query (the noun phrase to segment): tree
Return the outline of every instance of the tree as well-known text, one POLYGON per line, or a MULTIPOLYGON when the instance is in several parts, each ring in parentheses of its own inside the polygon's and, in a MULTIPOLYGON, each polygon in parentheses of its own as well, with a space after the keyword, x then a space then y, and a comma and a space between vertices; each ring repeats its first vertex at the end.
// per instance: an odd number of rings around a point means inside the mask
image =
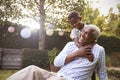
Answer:
POLYGON ((120 4, 117 5, 117 6, 119 13, 117 16, 116 26, 115 30, 115 34, 119 37, 120 37, 120 4))
POLYGON ((39 2, 38 2, 35 0, 35 2, 37 5, 39 10, 40 16, 40 25, 41 27, 39 33, 39 49, 42 50, 45 48, 45 34, 44 30, 45 24, 44 25, 45 21, 45 9, 44 8, 45 0, 39 0, 39 2))
POLYGON ((44 46, 45 42, 45 33, 46 23, 47 23, 51 22, 55 24, 55 26, 65 29, 69 28, 68 27, 67 18, 68 13, 74 10, 81 12, 82 16, 86 14, 85 11, 88 7, 87 6, 86 8, 87 4, 88 3, 83 0, 73 0, 75 1, 67 0, 6 0, 8 1, 4 0, 2 0, 0 1, 1 7, 0 6, 1 10, 0 9, 1 16, 1 20, 0 18, 1 23, 6 20, 10 21, 14 21, 19 22, 19 19, 25 18, 29 17, 40 23, 39 38, 39 48, 40 50, 44 49, 45 45, 44 46))
POLYGON ((117 13, 116 15, 113 11, 113 8, 110 8, 109 10, 109 14, 106 16, 107 20, 106 26, 107 24, 106 32, 111 35, 115 35, 116 34, 115 30, 116 32, 118 21, 119 21, 119 17, 117 13))
POLYGON ((101 32, 104 32, 105 28, 105 17, 104 16, 100 16, 95 19, 95 24, 99 27, 101 32))
MULTIPOLYGON (((45 14, 44 5, 45 0, 39 0, 39 2, 36 1, 38 0, 21 0, 23 1, 17 0, 6 0, 8 1, 4 0, 1 0, 0 2, 1 6, 0 13, 1 13, 0 18, 1 16, 0 22, 1 24, 0 25, 3 25, 4 26, 3 22, 7 21, 11 21, 23 18, 24 17, 32 17, 32 19, 35 14, 33 14, 30 12, 27 13, 29 14, 23 13, 23 9, 25 9, 29 11, 29 10, 33 11, 37 8, 36 7, 38 8, 39 12, 39 14, 41 17, 39 18, 40 20, 41 25, 40 23, 41 27, 42 26, 40 31, 40 35, 42 35, 38 37, 40 37, 39 41, 40 39, 39 44, 40 45, 39 49, 44 49, 45 33, 43 31, 44 26, 44 22, 45 18, 44 19, 45 14), (37 3, 37 6, 36 5, 37 3)), ((35 16, 34 19, 36 19, 35 16)))

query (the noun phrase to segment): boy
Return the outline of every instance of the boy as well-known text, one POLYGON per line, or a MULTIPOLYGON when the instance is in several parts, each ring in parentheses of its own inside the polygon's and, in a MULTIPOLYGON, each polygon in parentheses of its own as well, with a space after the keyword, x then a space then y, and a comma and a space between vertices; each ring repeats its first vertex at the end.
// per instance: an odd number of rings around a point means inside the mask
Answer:
MULTIPOLYGON (((90 25, 85 25, 82 21, 82 19, 78 12, 74 11, 72 12, 68 15, 68 19, 69 23, 73 26, 73 28, 70 34, 70 38, 74 41, 79 48, 81 47, 79 43, 79 39, 80 35, 79 37, 81 31, 85 26, 89 26, 90 25)), ((92 55, 94 54, 92 54, 88 56, 89 61, 93 61, 94 56, 92 55)), ((94 44, 91 44, 93 45, 89 45, 90 49, 94 44)))

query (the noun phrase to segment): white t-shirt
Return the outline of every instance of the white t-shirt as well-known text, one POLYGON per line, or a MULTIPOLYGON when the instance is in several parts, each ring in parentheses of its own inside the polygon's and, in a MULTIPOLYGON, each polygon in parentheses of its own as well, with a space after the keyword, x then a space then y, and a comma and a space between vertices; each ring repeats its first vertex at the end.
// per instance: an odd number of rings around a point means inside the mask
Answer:
MULTIPOLYGON (((73 40, 75 38, 80 38, 80 30, 76 28, 73 28, 70 34, 70 38, 73 40)), ((90 25, 84 25, 84 27, 85 27, 90 25)))
POLYGON ((75 38, 79 38, 80 36, 80 30, 76 28, 73 28, 70 34, 70 38, 73 40, 75 38))

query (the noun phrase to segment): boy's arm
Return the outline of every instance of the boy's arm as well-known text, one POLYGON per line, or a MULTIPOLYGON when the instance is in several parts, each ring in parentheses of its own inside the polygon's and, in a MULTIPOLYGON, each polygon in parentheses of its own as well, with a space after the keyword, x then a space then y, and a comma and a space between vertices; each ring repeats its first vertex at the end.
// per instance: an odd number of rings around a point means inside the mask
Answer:
MULTIPOLYGON (((74 38, 73 40, 79 49, 80 48, 82 47, 79 42, 79 39, 78 38, 74 38)), ((92 62, 94 58, 94 55, 92 54, 88 54, 87 56, 88 60, 92 62)), ((90 48, 92 48, 93 44, 92 45, 91 43, 90 48)), ((92 53, 91 50, 90 52, 92 53)))
MULTIPOLYGON (((81 45, 79 43, 79 36, 78 35, 79 31, 75 28, 73 28, 70 34, 70 38, 74 41, 78 48, 81 48, 81 45)), ((89 61, 93 61, 94 57, 94 55, 92 54, 88 55, 87 57, 89 61)), ((92 53, 91 51, 90 53, 92 53)), ((92 49, 92 46, 91 47, 92 49)))
POLYGON ((81 45, 81 48, 71 54, 67 55, 65 60, 65 64, 67 64, 75 59, 75 58, 80 57, 84 57, 88 58, 88 56, 92 55, 91 50, 89 47, 82 47, 81 45))

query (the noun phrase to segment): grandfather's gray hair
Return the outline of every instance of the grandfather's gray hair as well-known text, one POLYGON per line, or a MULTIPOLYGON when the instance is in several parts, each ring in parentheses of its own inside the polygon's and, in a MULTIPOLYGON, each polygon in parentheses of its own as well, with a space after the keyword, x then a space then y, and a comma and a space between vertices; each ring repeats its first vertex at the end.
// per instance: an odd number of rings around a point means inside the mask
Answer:
POLYGON ((88 25, 87 28, 89 28, 93 30, 93 35, 96 39, 97 42, 97 40, 100 36, 100 30, 96 25, 90 24, 92 25, 88 25))

